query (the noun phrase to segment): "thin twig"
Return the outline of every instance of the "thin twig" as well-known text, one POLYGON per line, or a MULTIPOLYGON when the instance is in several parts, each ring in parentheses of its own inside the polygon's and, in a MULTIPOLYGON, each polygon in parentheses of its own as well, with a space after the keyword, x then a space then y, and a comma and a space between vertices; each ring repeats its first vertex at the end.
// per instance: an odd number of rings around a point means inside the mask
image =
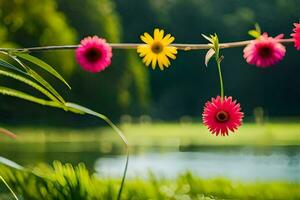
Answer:
MULTIPOLYGON (((58 50, 62 50, 75 49, 79 47, 79 45, 63 45, 59 46, 42 46, 38 47, 20 48, 0 48, 0 51, 7 51, 5 52, 14 51, 35 52, 48 51, 58 50)), ((198 50, 209 49, 212 47, 208 44, 181 44, 175 43, 170 46, 173 46, 180 50, 188 51, 189 50, 198 50)), ((135 49, 139 46, 144 44, 141 43, 110 43, 109 45, 114 49, 135 49)), ((232 48, 241 47, 245 46, 251 42, 253 40, 248 40, 244 41, 232 42, 224 43, 220 43, 220 48, 224 49, 227 48, 232 48)), ((295 41, 291 38, 287 38, 289 39, 283 39, 277 40, 281 43, 292 43, 295 41)))

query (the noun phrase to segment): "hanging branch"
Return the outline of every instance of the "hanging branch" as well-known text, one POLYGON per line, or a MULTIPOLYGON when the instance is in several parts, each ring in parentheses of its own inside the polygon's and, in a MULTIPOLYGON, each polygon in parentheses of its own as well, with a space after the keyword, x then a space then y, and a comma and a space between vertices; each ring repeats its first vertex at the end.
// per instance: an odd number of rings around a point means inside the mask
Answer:
MULTIPOLYGON (((24 52, 39 52, 43 51, 60 50, 76 49, 80 46, 78 45, 63 45, 59 46, 43 46, 39 47, 19 48, 0 48, 0 51, 13 52, 17 51, 24 52)), ((175 43, 170 46, 173 46, 180 50, 188 51, 191 50, 198 50, 209 49, 212 47, 208 45, 210 44, 181 44, 175 43)), ((110 46, 114 49, 135 49, 139 46, 143 44, 140 43, 109 43, 110 46)), ((220 43, 219 45, 221 49, 230 48, 242 47, 247 45, 253 40, 248 40, 244 41, 232 42, 224 43, 220 43)), ((287 38, 289 39, 280 39, 279 42, 287 44, 288 43, 292 43, 294 42, 292 38, 287 38)))

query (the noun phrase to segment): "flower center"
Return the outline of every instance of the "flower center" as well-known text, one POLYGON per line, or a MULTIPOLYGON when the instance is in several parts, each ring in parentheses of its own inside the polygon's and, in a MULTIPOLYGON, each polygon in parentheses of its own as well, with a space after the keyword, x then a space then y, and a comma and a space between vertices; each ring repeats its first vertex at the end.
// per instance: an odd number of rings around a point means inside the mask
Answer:
POLYGON ((101 53, 98 49, 93 48, 89 49, 85 54, 85 58, 86 57, 88 61, 93 62, 97 61, 101 56, 101 53))
POLYGON ((154 42, 151 47, 151 51, 156 54, 158 54, 162 52, 164 48, 164 47, 161 42, 154 42))
POLYGON ((260 47, 258 52, 261 57, 265 58, 270 56, 272 52, 271 48, 267 46, 262 46, 264 47, 260 47))
POLYGON ((223 111, 219 111, 216 115, 215 117, 217 121, 221 122, 225 122, 229 120, 229 114, 227 112, 223 111))

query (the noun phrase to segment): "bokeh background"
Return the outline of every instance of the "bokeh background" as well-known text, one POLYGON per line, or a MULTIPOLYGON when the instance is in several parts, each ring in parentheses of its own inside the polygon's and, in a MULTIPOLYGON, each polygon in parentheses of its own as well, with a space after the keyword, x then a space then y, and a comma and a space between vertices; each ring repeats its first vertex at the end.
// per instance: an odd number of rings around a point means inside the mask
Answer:
MULTIPOLYGON (((287 44, 287 53, 283 61, 267 69, 261 69, 247 64, 243 58, 242 48, 226 49, 221 51, 225 58, 222 63, 223 77, 225 85, 225 94, 232 96, 240 102, 245 116, 245 123, 236 134, 224 138, 211 135, 201 122, 201 114, 206 101, 219 94, 219 82, 217 68, 212 61, 207 68, 204 63, 205 51, 179 51, 177 58, 167 70, 153 70, 143 65, 135 50, 113 50, 112 65, 103 72, 95 74, 91 74, 83 70, 76 62, 73 50, 57 51, 33 54, 49 63, 63 75, 72 87, 71 91, 51 77, 40 71, 63 95, 66 100, 80 104, 106 115, 119 125, 127 137, 131 145, 132 158, 129 167, 129 177, 147 177, 148 169, 158 176, 174 177, 188 170, 203 178, 224 177, 230 180, 255 181, 278 181, 300 182, 300 95, 299 91, 300 83, 300 54, 291 44, 287 44)), ((294 22, 299 22, 299 0, 122 0, 0 0, 0 47, 30 47, 35 46, 77 44, 86 36, 95 35, 105 38, 109 42, 140 43, 139 36, 145 32, 151 32, 156 28, 162 28, 176 37, 175 43, 207 43, 200 33, 209 34, 218 33, 221 42, 231 42, 251 39, 247 33, 257 21, 264 32, 274 37, 283 32, 288 39, 292 31, 294 22)), ((9 129, 19 135, 16 141, 0 137, 0 155, 26 166, 41 163, 51 164, 55 160, 76 164, 83 161, 91 172, 96 172, 99 176, 120 177, 124 164, 124 147, 121 141, 106 124, 92 117, 80 116, 6 96, 0 96, 0 125, 9 129)), ((17 82, 1 77, 0 84, 7 85, 32 93, 31 89, 17 82)), ((223 187, 219 181, 213 188, 224 189, 222 198, 230 198, 223 187)), ((285 190, 286 194, 295 194, 277 184, 275 191, 285 190)), ((269 191, 259 185, 263 191, 269 191)), ((268 195, 272 199, 272 190, 268 195)))
MULTIPOLYGON (((259 23, 263 30, 273 36, 284 33, 287 38, 292 33, 293 23, 298 21, 299 8, 296 0, 239 1, 235 0, 224 1, 190 0, 185 1, 179 0, 145 0, 141 1, 133 0, 126 1, 120 0, 90 0, 84 1, 46 0, 42 3, 37 0, 24 1, 20 0, 8 1, 2 0, 0 4, 1 10, 0 43, 2 47, 24 47, 48 45, 78 44, 83 37, 91 35, 97 35, 104 38, 109 42, 140 42, 139 36, 145 32, 152 32, 154 28, 159 27, 174 35, 177 43, 207 43, 201 34, 218 33, 221 41, 225 42, 251 39, 246 32, 253 27, 255 22, 259 23)), ((112 65, 105 72, 97 74, 90 74, 85 72, 76 64, 73 51, 56 51, 38 55, 45 59, 64 75, 73 88, 70 92, 66 88, 60 87, 66 99, 88 106, 117 120, 124 114, 136 117, 147 115, 156 120, 177 120, 184 115, 199 119, 205 102, 219 93, 219 86, 218 77, 215 64, 211 63, 207 69, 204 65, 204 51, 179 52, 178 57, 172 64, 171 68, 162 72, 158 69, 153 71, 145 67, 134 50, 115 50, 112 65)), ((261 106, 269 117, 296 117, 300 115, 300 109, 297 105, 300 99, 299 90, 300 81, 297 75, 300 71, 298 65, 299 53, 289 45, 285 59, 277 65, 267 69, 261 69, 247 65, 242 56, 242 48, 228 49, 221 52, 225 57, 223 68, 226 95, 230 95, 239 100, 248 119, 253 115, 253 110, 261 106)), ((33 119, 35 123, 46 123, 65 124, 74 120, 69 114, 67 118, 60 112, 48 108, 44 109, 34 104, 11 98, 1 96, 0 107, 2 111, 1 122, 24 123, 30 123, 33 119)), ((77 123, 85 125, 87 122, 78 119, 77 123)))

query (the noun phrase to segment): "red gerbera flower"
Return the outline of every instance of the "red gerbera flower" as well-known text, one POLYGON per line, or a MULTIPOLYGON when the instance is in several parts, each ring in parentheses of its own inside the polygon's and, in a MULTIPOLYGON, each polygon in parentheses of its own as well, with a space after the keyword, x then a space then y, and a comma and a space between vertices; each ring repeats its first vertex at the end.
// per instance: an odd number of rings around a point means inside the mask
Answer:
POLYGON ((211 133, 216 135, 217 136, 221 133, 222 136, 228 135, 229 130, 233 132, 242 124, 242 119, 244 115, 241 111, 240 104, 235 101, 232 100, 232 97, 226 97, 222 99, 219 95, 217 98, 212 98, 211 103, 210 101, 206 102, 202 116, 203 116, 203 122, 205 126, 207 126, 211 133))
POLYGON ((265 68, 274 64, 282 60, 285 55, 286 50, 284 46, 280 43, 279 44, 279 39, 283 38, 284 34, 281 34, 274 38, 272 37, 268 37, 267 33, 262 34, 258 39, 254 40, 244 48, 244 57, 249 64, 258 66, 259 67, 265 68))
POLYGON ((294 41, 294 45, 298 51, 299 49, 300 51, 300 23, 294 23, 295 28, 292 30, 295 32, 290 35, 293 37, 294 41))
POLYGON ((111 64, 112 51, 111 47, 107 44, 105 39, 100 38, 96 36, 92 36, 94 37, 87 37, 82 40, 80 45, 76 50, 76 57, 77 61, 82 67, 84 69, 87 71, 94 73, 99 72, 103 70, 111 64))

